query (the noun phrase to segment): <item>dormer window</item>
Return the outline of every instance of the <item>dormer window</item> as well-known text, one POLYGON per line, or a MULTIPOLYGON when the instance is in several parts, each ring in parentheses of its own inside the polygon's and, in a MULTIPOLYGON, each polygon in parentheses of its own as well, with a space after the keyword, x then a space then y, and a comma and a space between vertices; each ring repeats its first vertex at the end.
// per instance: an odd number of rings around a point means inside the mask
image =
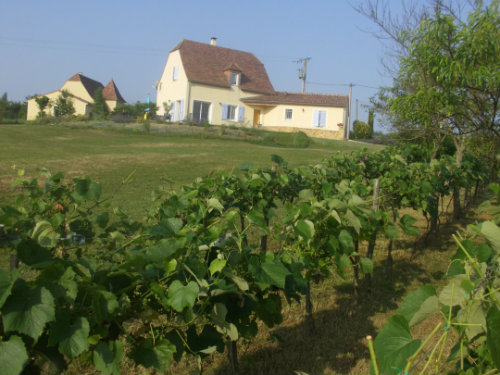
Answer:
POLYGON ((231 72, 230 75, 230 82, 232 86, 238 86, 239 84, 240 78, 240 74, 237 72, 231 72))

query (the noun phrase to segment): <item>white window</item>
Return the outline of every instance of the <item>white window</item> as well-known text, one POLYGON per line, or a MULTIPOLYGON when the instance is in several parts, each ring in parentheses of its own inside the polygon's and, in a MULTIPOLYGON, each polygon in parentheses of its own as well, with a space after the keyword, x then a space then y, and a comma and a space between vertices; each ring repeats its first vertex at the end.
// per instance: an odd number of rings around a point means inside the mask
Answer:
POLYGON ((292 120, 293 112, 293 110, 291 109, 285 109, 285 120, 292 120))
POLYGON ((236 119, 236 109, 237 107, 232 105, 228 105, 227 108, 227 120, 235 121, 236 119))
POLYGON ((222 120, 225 120, 243 122, 244 120, 244 107, 242 106, 238 107, 233 105, 223 104, 222 107, 222 120))
POLYGON ((172 77, 173 81, 176 81, 178 78, 178 66, 174 66, 173 69, 172 77))
POLYGON ((326 125, 326 111, 324 110, 316 110, 314 111, 313 120, 313 127, 317 127, 324 128, 326 125))
POLYGON ((239 84, 239 73, 235 72, 231 72, 231 78, 230 76, 231 81, 231 85, 234 86, 238 86, 239 84))

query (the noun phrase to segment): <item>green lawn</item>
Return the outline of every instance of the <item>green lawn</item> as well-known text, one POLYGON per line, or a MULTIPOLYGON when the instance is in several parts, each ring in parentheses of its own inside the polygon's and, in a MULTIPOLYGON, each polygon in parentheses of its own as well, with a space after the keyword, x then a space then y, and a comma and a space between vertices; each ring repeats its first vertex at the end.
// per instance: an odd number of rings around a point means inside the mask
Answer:
MULTIPOLYGON (((52 172, 63 171, 72 176, 88 175, 103 185, 103 190, 107 195, 116 190, 126 176, 135 171, 134 179, 116 194, 113 203, 120 205, 129 213, 139 214, 148 203, 152 192, 161 182, 162 178, 170 179, 172 188, 189 183, 213 170, 220 169, 229 170, 247 161, 259 166, 271 165, 271 154, 278 154, 294 166, 315 164, 331 154, 339 151, 348 152, 366 147, 373 149, 381 147, 345 141, 315 140, 309 148, 282 147, 256 143, 254 133, 249 134, 245 133, 237 140, 228 133, 234 133, 234 129, 226 129, 225 136, 215 129, 192 128, 185 126, 186 131, 173 133, 162 133, 157 128, 155 133, 147 134, 129 129, 119 130, 110 129, 109 126, 97 127, 54 125, 2 125, 0 129, 0 201, 6 201, 11 194, 10 185, 17 175, 11 166, 25 169, 27 175, 34 176, 38 168, 47 168, 52 172)), ((278 134, 281 138, 292 135, 278 134)))

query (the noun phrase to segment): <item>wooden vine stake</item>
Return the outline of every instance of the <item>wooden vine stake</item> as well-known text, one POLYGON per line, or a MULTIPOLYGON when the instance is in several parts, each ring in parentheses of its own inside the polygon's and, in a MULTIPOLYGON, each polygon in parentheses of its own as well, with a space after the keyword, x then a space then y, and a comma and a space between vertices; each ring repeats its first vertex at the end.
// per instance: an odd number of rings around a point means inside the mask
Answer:
MULTIPOLYGON (((374 182, 373 195, 373 200, 372 209, 375 213, 379 208, 379 199, 380 181, 377 177, 374 182)), ((372 261, 375 248, 377 235, 377 231, 375 228, 369 241, 367 253, 367 257, 372 261)), ((371 274, 367 274, 366 276, 368 287, 368 289, 371 293, 372 283, 372 278, 371 274)))

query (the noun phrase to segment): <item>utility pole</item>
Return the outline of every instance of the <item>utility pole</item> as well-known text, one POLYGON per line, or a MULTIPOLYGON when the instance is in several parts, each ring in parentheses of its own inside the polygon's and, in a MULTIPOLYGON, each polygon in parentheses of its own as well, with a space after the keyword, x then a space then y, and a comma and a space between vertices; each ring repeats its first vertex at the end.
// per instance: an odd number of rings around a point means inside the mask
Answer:
POLYGON ((302 58, 296 61, 298 63, 303 63, 303 68, 299 70, 298 78, 302 80, 302 93, 305 93, 306 87, 307 67, 307 62, 312 59, 309 57, 305 58, 302 58))
POLYGON ((353 84, 351 83, 350 82, 349 89, 348 108, 347 126, 347 130, 346 139, 349 140, 350 138, 350 132, 351 114, 351 104, 352 92, 352 88, 353 84))

